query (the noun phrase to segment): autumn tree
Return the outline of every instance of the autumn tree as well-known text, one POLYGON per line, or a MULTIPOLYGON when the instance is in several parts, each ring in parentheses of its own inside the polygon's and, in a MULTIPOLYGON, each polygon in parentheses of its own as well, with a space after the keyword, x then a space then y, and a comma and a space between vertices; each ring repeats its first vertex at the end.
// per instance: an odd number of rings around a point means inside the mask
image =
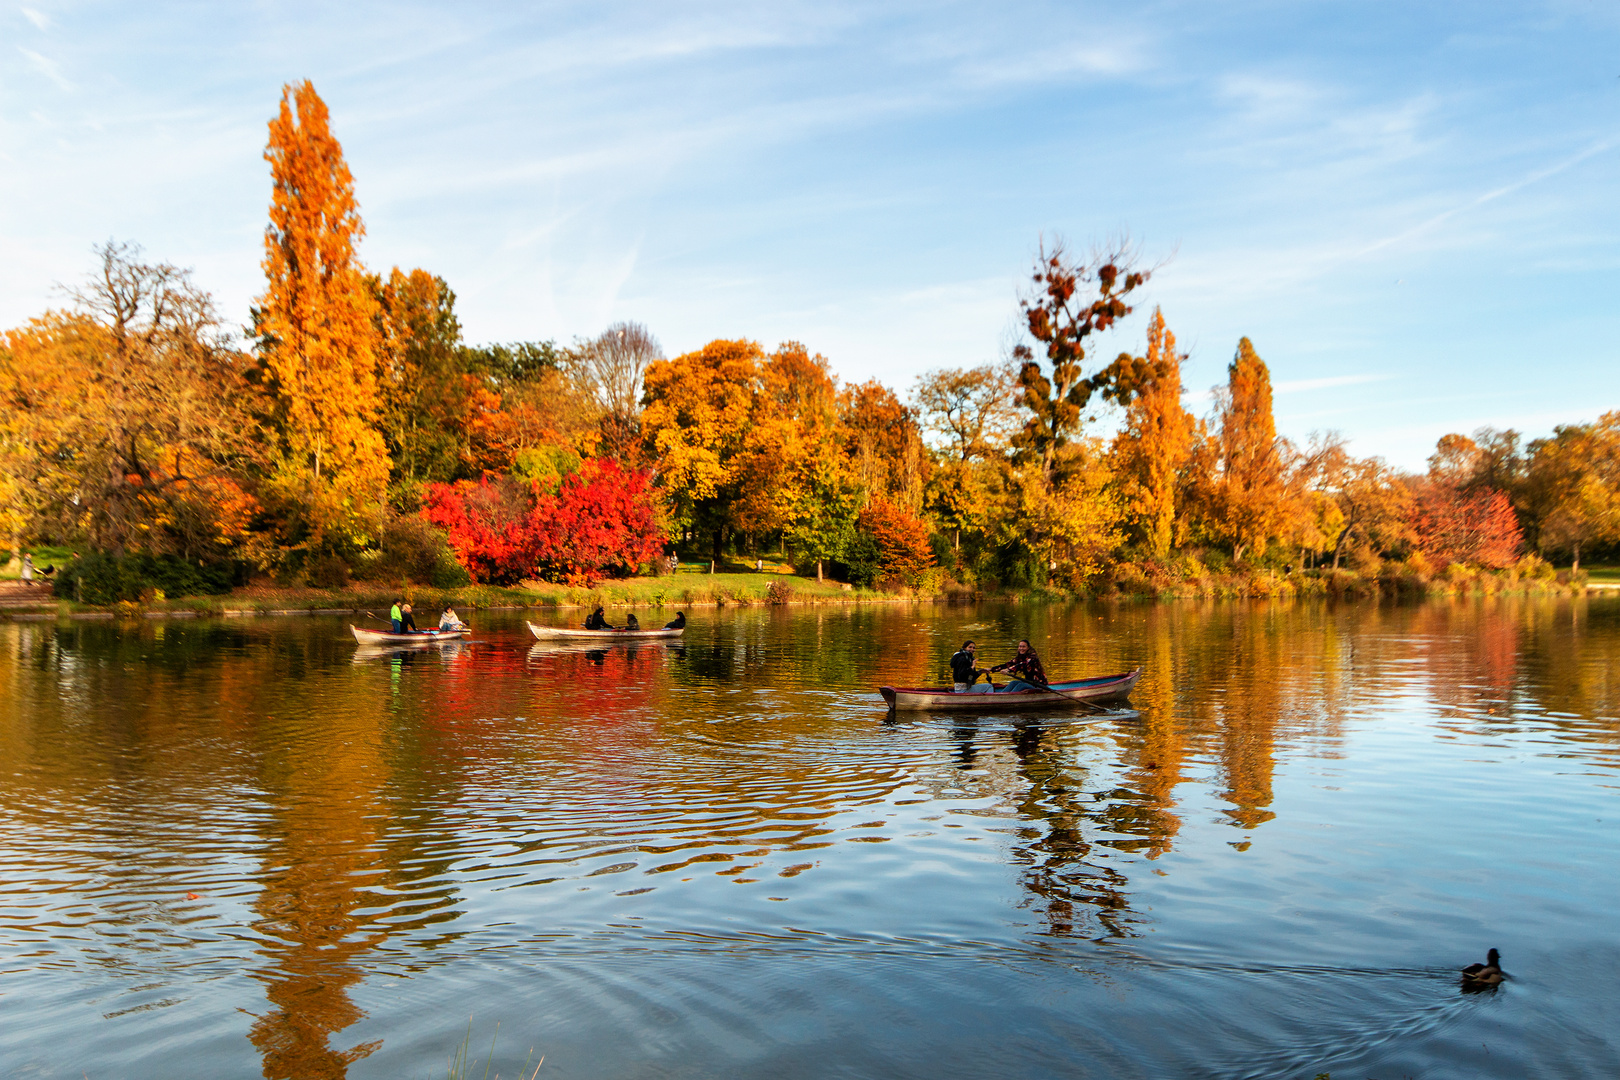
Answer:
POLYGON ((218 319, 210 296, 192 284, 189 273, 166 263, 146 263, 135 245, 110 243, 98 249, 99 267, 85 284, 69 292, 73 309, 50 313, 7 335, 4 363, 0 363, 0 396, 6 407, 5 436, 13 454, 14 512, 26 509, 36 529, 62 536, 83 535, 92 548, 115 553, 177 554, 194 561, 258 554, 247 531, 257 505, 242 479, 256 462, 256 444, 249 410, 254 394, 244 379, 244 363, 218 319))
POLYGON ((840 449, 839 389, 825 357, 811 354, 801 343, 788 342, 781 345, 763 366, 761 388, 756 410, 752 483, 769 493, 774 520, 789 551, 816 564, 817 579, 822 580, 825 561, 843 559, 854 534, 861 493, 848 457, 840 449))
POLYGON ((1141 376, 1133 382, 1124 424, 1116 446, 1130 518, 1152 556, 1162 559, 1168 555, 1176 540, 1177 504, 1182 470, 1189 457, 1196 422, 1181 404, 1181 362, 1185 357, 1177 353, 1175 338, 1167 327, 1161 311, 1156 309, 1148 331, 1148 347, 1141 376))
POLYGON ((1035 288, 1020 304, 1028 332, 1044 355, 1045 368, 1028 345, 1017 346, 1014 355, 1020 362, 1019 383, 1029 418, 1018 438, 1019 447, 1041 461, 1043 472, 1050 476, 1056 452, 1080 431, 1085 409, 1094 393, 1110 396, 1118 374, 1115 364, 1101 367, 1088 376, 1085 372, 1089 339, 1132 312, 1125 298, 1148 279, 1148 272, 1132 269, 1129 253, 1122 248, 1081 263, 1072 259, 1060 241, 1048 249, 1043 242, 1032 278, 1035 288))
POLYGON ((1245 550, 1261 553, 1283 522, 1285 508, 1283 479, 1275 430, 1269 370, 1246 337, 1242 338, 1228 372, 1228 385, 1218 392, 1217 412, 1219 459, 1215 514, 1218 528, 1231 544, 1234 560, 1240 560, 1245 550))
POLYGON ((928 541, 930 529, 919 517, 880 495, 870 499, 859 515, 859 529, 870 541, 870 547, 875 556, 870 567, 851 567, 861 584, 892 583, 914 588, 921 584, 923 575, 934 562, 928 541))
POLYGON ((1338 528, 1330 540, 1334 569, 1338 569, 1347 546, 1355 542, 1366 543, 1374 552, 1381 552, 1413 542, 1415 538, 1410 526, 1412 515, 1412 489, 1407 478, 1379 457, 1357 459, 1335 446, 1335 452, 1325 471, 1323 486, 1339 508, 1338 528))
POLYGON ((842 393, 840 412, 845 450, 859 486, 869 497, 884 497, 914 513, 920 509, 930 467, 915 414, 892 390, 876 380, 847 386, 842 393))
POLYGON ((296 87, 285 86, 278 115, 270 121, 266 160, 271 164, 273 190, 263 263, 267 285, 254 310, 259 346, 260 378, 274 403, 269 415, 275 428, 274 459, 267 490, 278 503, 287 539, 325 548, 365 542, 374 535, 383 515, 390 464, 383 438, 375 426, 378 416, 376 301, 354 247, 364 234, 351 173, 330 127, 326 105, 308 80, 296 87))
POLYGON ((1433 476, 1418 487, 1410 520, 1418 549, 1439 567, 1452 563, 1473 564, 1500 570, 1512 564, 1522 549, 1522 534, 1510 502, 1502 492, 1489 489, 1464 490, 1433 476))
POLYGON ((381 427, 392 463, 392 481, 399 501, 411 505, 425 482, 448 482, 469 469, 471 455, 467 440, 481 406, 489 406, 491 398, 476 376, 461 341, 461 326, 454 309, 456 296, 444 280, 421 269, 403 272, 396 266, 386 278, 372 278, 378 341, 378 380, 381 405, 381 427))
POLYGON ((644 407, 641 418, 644 452, 657 469, 661 484, 670 499, 676 528, 710 533, 714 558, 719 558, 727 533, 742 524, 736 511, 742 494, 743 464, 748 448, 760 385, 760 366, 765 354, 757 343, 745 340, 715 340, 696 351, 648 364, 644 377, 644 407))
POLYGON ((1524 485, 1528 503, 1538 527, 1538 546, 1543 550, 1566 550, 1572 553, 1574 571, 1579 569, 1582 549, 1620 539, 1620 412, 1606 412, 1595 423, 1557 426, 1552 437, 1531 443, 1529 468, 1524 485))
POLYGON ((918 379, 912 395, 921 429, 934 450, 935 462, 925 490, 925 505, 952 533, 954 557, 960 560, 962 530, 983 530, 998 496, 1004 488, 1003 477, 1006 452, 1019 428, 1017 370, 1008 364, 986 364, 971 368, 930 371, 918 379))

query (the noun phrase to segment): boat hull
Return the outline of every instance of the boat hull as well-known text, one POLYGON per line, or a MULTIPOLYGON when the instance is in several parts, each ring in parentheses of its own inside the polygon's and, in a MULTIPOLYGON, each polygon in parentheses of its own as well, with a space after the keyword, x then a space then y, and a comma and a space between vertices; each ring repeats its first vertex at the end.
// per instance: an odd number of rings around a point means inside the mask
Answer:
POLYGON ((360 628, 351 624, 350 628, 356 640, 362 644, 395 644, 400 645, 423 644, 455 640, 466 637, 471 632, 470 627, 455 631, 445 630, 437 630, 395 634, 390 632, 360 628))
POLYGON ((673 629, 625 630, 590 630, 561 627, 543 627, 531 622, 527 624, 534 637, 539 640, 595 640, 599 641, 640 640, 662 640, 680 637, 684 632, 684 628, 673 629))
POLYGON ((956 693, 949 688, 909 688, 881 687, 880 692, 892 710, 898 711, 1001 712, 1011 710, 1081 707, 1125 700, 1140 677, 1139 669, 1131 672, 1052 684, 1054 690, 1030 689, 1013 692, 999 691, 992 693, 956 693))

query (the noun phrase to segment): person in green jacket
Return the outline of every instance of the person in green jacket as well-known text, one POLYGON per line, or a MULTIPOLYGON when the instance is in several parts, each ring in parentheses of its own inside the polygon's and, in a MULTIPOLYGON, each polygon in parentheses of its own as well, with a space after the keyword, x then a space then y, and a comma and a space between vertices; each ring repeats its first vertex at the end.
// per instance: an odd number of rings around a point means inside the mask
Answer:
POLYGON ((391 626, 392 633, 399 634, 402 632, 402 613, 399 599, 393 605, 390 612, 391 626))

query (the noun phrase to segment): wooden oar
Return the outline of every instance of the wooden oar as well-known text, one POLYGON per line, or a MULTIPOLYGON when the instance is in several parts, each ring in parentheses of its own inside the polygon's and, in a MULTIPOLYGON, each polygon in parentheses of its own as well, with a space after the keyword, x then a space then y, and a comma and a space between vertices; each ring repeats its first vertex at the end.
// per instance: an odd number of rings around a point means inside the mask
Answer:
POLYGON ((1068 698, 1077 704, 1085 707, 1096 713, 1105 713, 1109 711, 1091 702, 1072 696, 1079 691, 1066 691, 1053 687, 1047 682, 1041 682, 1021 676, 1010 676, 1016 678, 1040 689, 1068 698))

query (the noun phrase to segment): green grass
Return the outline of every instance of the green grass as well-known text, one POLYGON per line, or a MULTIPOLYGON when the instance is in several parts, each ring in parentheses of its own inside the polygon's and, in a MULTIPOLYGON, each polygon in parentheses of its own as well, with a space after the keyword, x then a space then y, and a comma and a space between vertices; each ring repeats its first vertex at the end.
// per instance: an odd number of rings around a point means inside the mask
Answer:
MULTIPOLYGON (((833 581, 821 582, 786 574, 687 572, 684 568, 672 576, 603 581, 590 588, 536 582, 523 587, 470 586, 448 590, 419 585, 400 586, 374 582, 355 582, 344 590, 295 587, 249 586, 228 595, 163 598, 145 606, 148 611, 192 611, 205 615, 238 612, 337 610, 369 610, 384 618, 391 603, 402 594, 417 609, 419 623, 428 615, 433 621, 445 606, 452 605, 472 622, 471 612, 497 607, 579 609, 601 604, 610 609, 673 612, 684 608, 763 605, 773 602, 767 590, 778 585, 778 603, 837 603, 904 599, 902 594, 850 588, 833 581)), ((105 609, 63 600, 53 602, 60 615, 105 609)))
MULTIPOLYGON (((72 548, 64 547, 40 546, 23 550, 31 554, 36 571, 63 566, 70 562, 74 553, 72 548)), ((21 573, 21 562, 20 555, 13 561, 9 552, 0 557, 8 561, 0 565, 0 580, 19 580, 21 573)))
MULTIPOLYGON (((1586 574, 1590 583, 1620 584, 1620 566, 1583 564, 1582 572, 1586 574)), ((1561 568, 1561 572, 1568 572, 1568 568, 1561 568)))

